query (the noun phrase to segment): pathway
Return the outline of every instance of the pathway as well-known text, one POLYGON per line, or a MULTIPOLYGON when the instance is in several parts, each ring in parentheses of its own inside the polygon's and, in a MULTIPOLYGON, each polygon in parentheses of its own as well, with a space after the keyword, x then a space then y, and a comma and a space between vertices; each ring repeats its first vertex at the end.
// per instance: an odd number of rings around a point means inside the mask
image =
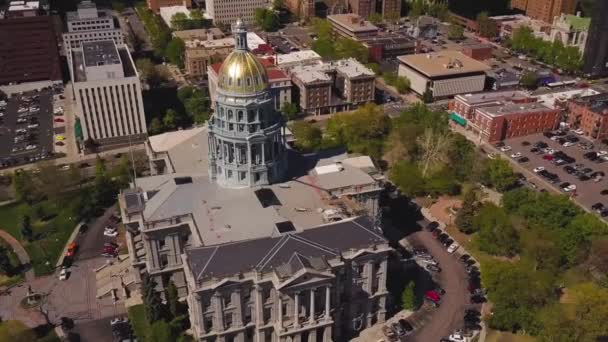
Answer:
POLYGON ((26 268, 25 277, 26 281, 32 281, 35 277, 34 272, 30 264, 30 258, 27 252, 18 240, 4 230, 0 230, 0 238, 4 239, 12 248, 16 254, 21 264, 26 268))

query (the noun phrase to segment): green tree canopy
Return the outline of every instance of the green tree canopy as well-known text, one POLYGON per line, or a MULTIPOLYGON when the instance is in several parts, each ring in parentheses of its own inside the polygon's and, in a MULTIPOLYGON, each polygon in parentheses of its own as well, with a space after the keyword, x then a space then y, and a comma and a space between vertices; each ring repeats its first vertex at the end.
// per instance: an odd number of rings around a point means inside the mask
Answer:
POLYGON ((170 63, 177 65, 180 69, 184 67, 184 62, 185 44, 183 40, 179 38, 175 37, 168 43, 165 54, 170 63))
POLYGON ((280 110, 284 117, 288 120, 292 120, 296 118, 297 118, 299 110, 298 111, 298 106, 294 103, 289 102, 285 102, 282 106, 280 110))
POLYGON ((486 159, 483 166, 482 181, 486 184, 493 186, 499 191, 503 192, 513 187, 517 180, 517 177, 507 160, 500 158, 494 159, 486 159))
POLYGON ((297 121, 292 124, 291 129, 295 139, 295 146, 304 151, 314 151, 318 150, 321 146, 322 142, 322 134, 321 129, 315 126, 311 123, 307 121, 297 121))
POLYGON ((417 305, 416 301, 416 297, 414 289, 415 289, 415 283, 411 280, 404 289, 401 296, 402 307, 404 310, 408 310, 412 311, 416 309, 417 305))
POLYGON ((495 38, 498 34, 498 28, 497 24, 494 20, 490 18, 487 12, 483 12, 478 14, 476 20, 478 27, 479 34, 484 37, 489 38, 495 38))

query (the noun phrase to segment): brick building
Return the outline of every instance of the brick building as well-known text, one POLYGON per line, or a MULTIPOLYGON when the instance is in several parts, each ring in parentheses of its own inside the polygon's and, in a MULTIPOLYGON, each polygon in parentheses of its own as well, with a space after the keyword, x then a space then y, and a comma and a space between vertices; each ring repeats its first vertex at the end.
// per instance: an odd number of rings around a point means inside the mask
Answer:
POLYGON ((471 45, 467 45, 462 48, 462 53, 467 56, 474 59, 481 61, 486 60, 492 58, 492 46, 484 44, 473 44, 471 45))
POLYGON ((356 14, 338 14, 327 16, 327 20, 331 23, 334 35, 357 40, 362 40, 371 38, 377 36, 379 31, 378 27, 377 27, 356 14))
POLYGON ((192 4, 192 0, 147 0, 147 2, 148 8, 156 13, 159 13, 161 7, 180 6, 184 6, 188 8, 191 8, 192 4))
POLYGON ((567 107, 569 113, 567 117, 567 121, 571 128, 579 128, 583 130, 585 135, 595 139, 602 140, 608 138, 608 92, 595 95, 575 98, 569 101, 567 107))
POLYGON ((528 135, 556 128, 559 121, 560 109, 549 108, 524 92, 516 91, 498 92, 458 95, 450 102, 449 107, 451 114, 451 119, 461 125, 467 126, 483 140, 492 143, 509 138, 528 135))
POLYGON ((372 14, 377 13, 381 14, 383 18, 390 17, 399 17, 401 10, 401 0, 348 0, 348 7, 351 12, 359 16, 367 19, 372 14))
POLYGON ((563 13, 566 14, 574 14, 576 7, 576 0, 512 0, 511 7, 525 12, 527 16, 536 19, 542 20, 548 23, 553 23, 554 17, 559 16, 563 13))

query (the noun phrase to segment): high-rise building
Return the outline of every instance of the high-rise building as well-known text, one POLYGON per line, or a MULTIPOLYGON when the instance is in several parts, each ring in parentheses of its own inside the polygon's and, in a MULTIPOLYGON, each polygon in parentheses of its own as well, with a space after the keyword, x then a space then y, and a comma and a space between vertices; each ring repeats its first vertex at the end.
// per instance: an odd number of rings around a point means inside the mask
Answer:
POLYGON ((301 19, 307 19, 315 16, 315 0, 285 0, 284 5, 289 11, 297 16, 301 19))
POLYGON ((574 14, 576 7, 576 0, 512 0, 511 5, 512 8, 524 11, 526 15, 532 18, 542 20, 548 23, 552 23, 555 17, 564 14, 574 14))
POLYGON ((608 75, 608 20, 606 20, 608 13, 608 1, 596 1, 594 7, 592 18, 590 23, 583 61, 583 72, 593 77, 600 77, 608 75))
POLYGON ((111 10, 99 10, 92 1, 84 0, 77 7, 77 11, 69 12, 66 13, 67 32, 63 34, 64 50, 69 59, 71 55, 71 49, 75 48, 79 48, 82 42, 86 42, 99 41, 111 39, 118 45, 122 45, 124 42, 123 34, 120 28, 115 26, 111 10))
POLYGON ((255 10, 258 8, 268 8, 270 5, 270 0, 208 0, 205 2, 207 15, 212 18, 215 24, 223 24, 228 25, 233 23, 237 20, 241 20, 248 25, 253 25, 255 21, 255 10))
POLYGON ((98 42, 86 42, 81 44, 81 48, 72 49, 71 65, 74 91, 77 107, 77 115, 80 120, 83 131, 83 141, 91 139, 100 144, 121 144, 127 142, 126 138, 139 140, 146 137, 146 126, 140 82, 134 63, 125 45, 117 46, 112 39, 98 42))

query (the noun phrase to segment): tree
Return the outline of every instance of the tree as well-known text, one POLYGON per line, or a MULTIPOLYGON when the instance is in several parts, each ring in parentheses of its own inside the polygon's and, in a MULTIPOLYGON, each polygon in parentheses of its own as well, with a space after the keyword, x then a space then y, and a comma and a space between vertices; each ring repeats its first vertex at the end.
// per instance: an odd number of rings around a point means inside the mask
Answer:
POLYGON ((368 17, 368 21, 376 25, 379 24, 380 24, 384 21, 383 20, 382 14, 374 12, 375 13, 371 13, 368 17))
POLYGON ((173 109, 168 109, 165 114, 163 118, 163 126, 170 130, 175 129, 178 125, 178 113, 173 109))
POLYGON ((424 0, 414 0, 410 2, 410 6, 409 8, 408 15, 411 19, 415 20, 416 19, 425 13, 425 4, 424 0))
POLYGON ((423 135, 418 138, 417 141, 421 151, 420 160, 421 172, 423 177, 426 177, 430 172, 434 171, 443 166, 448 159, 447 152, 449 151, 450 143, 449 136, 435 131, 431 129, 426 129, 423 135))
POLYGON ((180 303, 179 302, 179 297, 177 288, 173 282, 171 281, 168 286, 166 292, 167 304, 172 318, 176 318, 180 315, 179 308, 180 303))
POLYGON ((174 14, 171 18, 170 23, 171 21, 171 28, 175 30, 182 30, 187 29, 187 25, 188 17, 185 13, 181 12, 179 12, 174 14))
POLYGON ((151 87, 155 87, 159 85, 161 81, 161 77, 160 74, 156 68, 155 64, 148 58, 138 59, 136 62, 136 66, 144 82, 145 82, 151 87))
POLYGON ((279 27, 280 24, 278 16, 274 11, 266 8, 256 8, 254 17, 256 25, 262 29, 263 31, 272 32, 276 31, 279 27))
POLYGON ((450 26, 448 33, 448 39, 453 40, 460 40, 464 39, 464 28, 458 24, 452 23, 450 26))
POLYGON ((479 34, 484 37, 488 38, 492 38, 496 37, 498 33, 498 29, 497 24, 494 20, 490 18, 487 12, 482 12, 477 15, 476 20, 478 27, 479 34))
POLYGON ((146 318, 149 323, 153 323, 161 320, 165 317, 165 313, 161 298, 155 288, 157 284, 153 281, 147 273, 142 276, 142 298, 145 311, 146 318))
POLYGON ((284 0, 273 0, 273 8, 274 10, 278 10, 284 8, 284 0))
POLYGON ((170 325, 164 321, 160 320, 152 323, 150 328, 150 332, 148 342, 171 342, 175 341, 176 336, 172 330, 170 325))
POLYGON ((454 133, 450 135, 450 145, 448 153, 448 164, 452 170, 455 178, 459 181, 463 181, 477 179, 475 173, 478 168, 476 166, 479 161, 479 157, 475 150, 475 146, 464 136, 458 133, 454 133))
POLYGON ((298 115, 298 108, 296 104, 289 102, 285 102, 281 108, 280 110, 284 117, 288 120, 294 120, 298 115))
POLYGON ((21 227, 20 231, 23 239, 24 239, 31 242, 33 239, 33 231, 31 226, 30 217, 27 215, 23 215, 21 221, 21 227))
POLYGON ((14 268, 11 262, 8 249, 3 245, 0 245, 0 272, 6 275, 10 276, 13 274, 14 268))
POLYGON ((479 247, 479 249, 493 255, 512 256, 516 254, 519 250, 519 237, 517 232, 513 226, 506 212, 502 208, 498 207, 492 203, 484 203, 480 208, 478 213, 473 220, 473 225, 480 231, 476 237, 479 247))
POLYGON ((295 139, 295 146, 303 151, 314 151, 318 150, 321 146, 322 140, 322 133, 321 129, 315 126, 311 123, 306 121, 297 121, 292 124, 291 129, 295 139))
POLYGON ((162 133, 162 132, 164 129, 163 123, 162 122, 160 118, 156 117, 152 119, 148 128, 150 135, 154 135, 162 133))
POLYGON ((31 205, 35 201, 39 199, 31 174, 21 171, 17 171, 13 173, 12 179, 12 183, 15 193, 17 201, 23 201, 31 205))
POLYGON ((523 74, 520 79, 520 85, 528 89, 533 90, 537 88, 538 84, 538 76, 533 72, 528 71, 523 74))
POLYGON ((497 191, 503 192, 513 187, 517 180, 517 177, 513 171, 508 161, 500 158, 495 159, 486 159, 483 168, 483 173, 482 180, 485 184, 493 186, 497 191))
POLYGON ((472 188, 464 193, 462 205, 458 211, 456 216, 455 223, 459 230, 466 234, 470 234, 476 232, 478 227, 474 224, 474 220, 476 216, 479 204, 478 201, 478 189, 472 188))
POLYGON ((406 196, 413 197, 421 194, 424 190, 423 178, 417 165, 410 162, 400 161, 391 168, 390 175, 391 180, 406 196))
POLYGON ((416 299, 415 290, 414 292, 415 285, 413 281, 410 281, 406 286, 403 291, 401 296, 402 308, 402 309, 407 310, 413 311, 416 307, 416 299))
POLYGON ((184 67, 184 59, 183 61, 185 50, 185 44, 183 40, 179 38, 174 37, 167 46, 165 54, 168 59, 170 63, 177 65, 180 69, 184 67))
POLYGON ((369 53, 367 48, 361 43, 352 39, 346 38, 341 38, 336 42, 335 46, 336 46, 335 50, 337 55, 336 57, 340 59, 355 58, 360 62, 364 64, 368 62, 369 57, 369 53))
POLYGON ((96 208, 104 208, 110 205, 114 202, 114 197, 116 193, 116 189, 115 185, 110 178, 107 173, 107 169, 105 164, 105 160, 98 156, 96 160, 95 171, 95 178, 93 183, 92 199, 93 203, 96 208))

